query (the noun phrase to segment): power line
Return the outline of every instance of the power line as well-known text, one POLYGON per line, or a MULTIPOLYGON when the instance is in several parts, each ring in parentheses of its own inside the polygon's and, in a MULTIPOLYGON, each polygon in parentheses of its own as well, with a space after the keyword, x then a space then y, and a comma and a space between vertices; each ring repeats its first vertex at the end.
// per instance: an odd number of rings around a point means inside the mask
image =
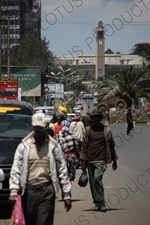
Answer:
MULTIPOLYGON (((57 22, 53 24, 54 21, 50 21, 49 20, 47 21, 42 21, 42 23, 46 23, 52 25, 58 24, 62 24, 66 25, 70 24, 71 25, 91 25, 96 26, 95 23, 80 22, 58 22, 57 20, 57 22), (49 23, 51 22, 51 24, 49 23)), ((137 26, 141 26, 146 25, 144 26, 149 26, 150 22, 133 23, 132 22, 130 23, 115 23, 115 25, 124 25, 129 26, 127 25, 137 26)), ((106 25, 110 25, 113 26, 113 24, 111 23, 105 23, 104 28, 106 25)))

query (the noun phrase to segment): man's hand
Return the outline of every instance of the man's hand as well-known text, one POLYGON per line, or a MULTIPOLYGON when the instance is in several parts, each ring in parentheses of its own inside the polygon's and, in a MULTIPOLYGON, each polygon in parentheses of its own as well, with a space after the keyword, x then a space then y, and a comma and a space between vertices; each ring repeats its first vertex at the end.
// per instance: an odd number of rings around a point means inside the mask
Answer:
POLYGON ((117 168, 117 161, 115 161, 117 160, 113 161, 112 165, 112 169, 115 171, 117 168))
POLYGON ((13 205, 16 203, 17 196, 16 195, 12 195, 11 197, 10 195, 8 202, 13 205))
POLYGON ((66 199, 65 201, 64 199, 64 203, 66 210, 67 213, 72 207, 71 199, 66 199))

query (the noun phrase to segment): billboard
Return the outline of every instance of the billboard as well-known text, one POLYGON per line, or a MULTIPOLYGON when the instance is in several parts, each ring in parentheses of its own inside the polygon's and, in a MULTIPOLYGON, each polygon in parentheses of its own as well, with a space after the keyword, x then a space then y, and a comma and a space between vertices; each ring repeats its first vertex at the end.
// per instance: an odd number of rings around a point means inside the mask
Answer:
MULTIPOLYGON (((37 96, 41 96, 41 68, 39 67, 12 67, 10 68, 11 78, 18 78, 18 85, 21 90, 21 96, 33 97, 37 96)), ((6 77, 7 75, 7 67, 2 67, 2 77, 6 77)))
POLYGON ((17 100, 18 98, 18 79, 14 78, 0 78, 0 99, 2 99, 17 100))
POLYGON ((52 99, 64 99, 64 84, 56 83, 47 83, 49 84, 45 84, 45 91, 47 94, 47 95, 51 96, 52 99))

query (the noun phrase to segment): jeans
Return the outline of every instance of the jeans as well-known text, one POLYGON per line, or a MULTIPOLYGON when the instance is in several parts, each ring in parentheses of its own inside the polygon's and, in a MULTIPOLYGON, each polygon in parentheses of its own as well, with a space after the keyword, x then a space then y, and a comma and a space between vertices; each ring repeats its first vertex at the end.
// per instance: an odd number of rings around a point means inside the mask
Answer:
POLYGON ((107 167, 107 164, 104 162, 95 162, 91 163, 88 163, 89 180, 90 188, 93 200, 93 203, 103 202, 105 201, 104 194, 104 189, 102 181, 103 176, 105 171, 107 167))

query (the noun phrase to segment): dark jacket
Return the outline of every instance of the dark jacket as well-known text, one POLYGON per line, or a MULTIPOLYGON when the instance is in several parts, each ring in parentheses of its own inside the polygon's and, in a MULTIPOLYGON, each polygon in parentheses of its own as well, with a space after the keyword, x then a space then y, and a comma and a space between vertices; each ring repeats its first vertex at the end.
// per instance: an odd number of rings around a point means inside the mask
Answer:
POLYGON ((88 115, 84 116, 83 115, 82 121, 84 125, 85 128, 92 125, 93 123, 91 117, 88 115))
MULTIPOLYGON (((113 161, 118 159, 118 157, 115 150, 115 144, 114 139, 112 133, 112 132, 106 125, 104 128, 104 134, 106 142, 106 163, 111 163, 113 161)), ((84 145, 83 143, 84 149, 83 147, 81 151, 80 158, 81 160, 88 161, 87 155, 88 147, 89 140, 88 139, 88 132, 89 132, 91 128, 90 126, 86 128, 86 133, 85 131, 83 139, 84 145)))

